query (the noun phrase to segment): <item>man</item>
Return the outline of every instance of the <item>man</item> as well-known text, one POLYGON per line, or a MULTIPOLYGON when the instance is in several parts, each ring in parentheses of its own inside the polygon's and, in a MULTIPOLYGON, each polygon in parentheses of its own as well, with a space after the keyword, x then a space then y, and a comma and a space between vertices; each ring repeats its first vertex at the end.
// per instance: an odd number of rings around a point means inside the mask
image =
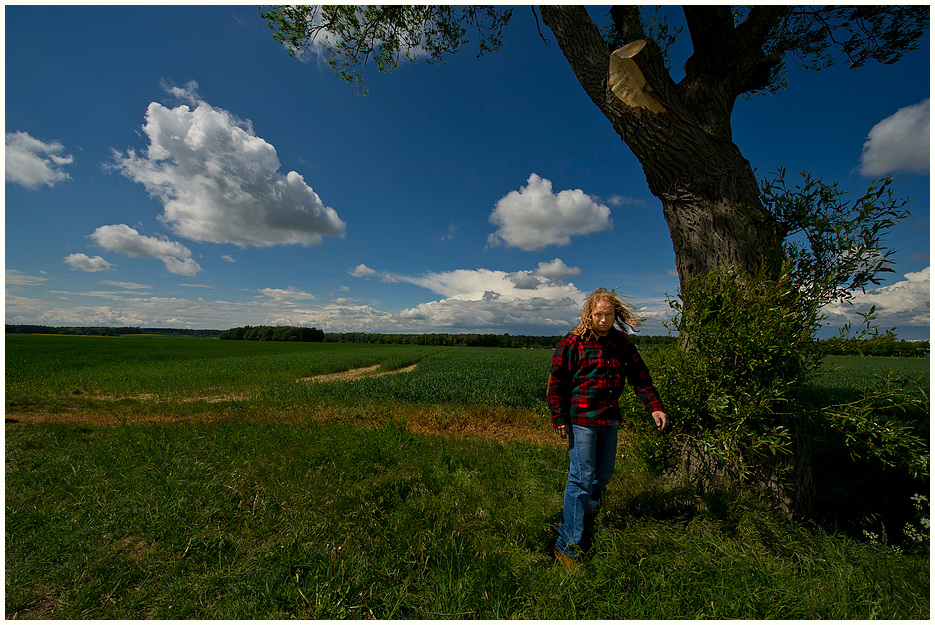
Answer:
POLYGON ((602 287, 590 294, 583 307, 580 323, 558 345, 552 358, 548 395, 554 429, 563 438, 567 438, 570 463, 562 519, 554 552, 556 558, 569 570, 576 564, 577 550, 583 536, 585 512, 597 510, 614 470, 618 423, 621 417, 618 401, 626 381, 630 383, 661 431, 666 427, 667 418, 648 371, 625 328, 636 328, 644 319, 636 314, 632 306, 602 287))

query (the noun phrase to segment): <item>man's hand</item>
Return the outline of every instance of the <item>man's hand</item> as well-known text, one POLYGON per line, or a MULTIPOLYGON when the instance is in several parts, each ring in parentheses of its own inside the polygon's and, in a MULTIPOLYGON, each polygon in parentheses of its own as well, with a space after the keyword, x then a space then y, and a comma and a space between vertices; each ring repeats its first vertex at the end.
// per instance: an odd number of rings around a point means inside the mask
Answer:
POLYGON ((665 413, 661 411, 653 411, 652 415, 658 430, 663 431, 667 424, 667 417, 665 413))
POLYGON ((561 438, 567 438, 567 426, 565 425, 560 425, 555 428, 556 432, 560 435, 561 438))

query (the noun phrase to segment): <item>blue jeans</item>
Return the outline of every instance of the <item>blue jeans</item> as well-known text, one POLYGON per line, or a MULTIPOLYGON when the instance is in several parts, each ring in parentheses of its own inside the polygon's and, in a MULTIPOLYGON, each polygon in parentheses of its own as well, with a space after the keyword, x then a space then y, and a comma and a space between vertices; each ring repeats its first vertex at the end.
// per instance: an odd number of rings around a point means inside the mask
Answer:
POLYGON ((569 557, 574 557, 574 546, 580 546, 584 529, 584 516, 587 511, 594 511, 599 508, 601 499, 613 474, 617 442, 617 423, 607 426, 586 426, 572 425, 568 433, 568 444, 570 464, 564 499, 563 517, 555 547, 569 557))

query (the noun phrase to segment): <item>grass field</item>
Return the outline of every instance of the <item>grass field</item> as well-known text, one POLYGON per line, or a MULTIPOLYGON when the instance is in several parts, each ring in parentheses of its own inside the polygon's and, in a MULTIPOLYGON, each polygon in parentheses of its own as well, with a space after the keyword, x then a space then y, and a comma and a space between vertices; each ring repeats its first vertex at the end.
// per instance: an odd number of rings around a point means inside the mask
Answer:
MULTIPOLYGON (((700 497, 644 470, 622 442, 617 474, 605 507, 594 520, 590 554, 581 574, 569 575, 549 557, 568 463, 559 439, 551 435, 544 399, 550 351, 375 345, 264 343, 187 339, 6 336, 6 617, 71 619, 500 618, 570 619, 929 618, 929 556, 897 550, 881 541, 859 541, 824 527, 787 522, 750 493, 716 492, 700 497), (325 382, 309 378, 375 366, 379 368, 325 382), (415 370, 375 377, 417 363, 415 370)), ((847 386, 846 366, 826 382, 847 386)), ((916 362, 877 364, 912 368, 916 362)))
POLYGON ((828 356, 824 362, 824 367, 820 372, 817 382, 824 389, 834 388, 848 390, 865 388, 871 386, 878 377, 889 372, 901 373, 907 376, 928 376, 930 372, 929 358, 906 358, 839 356, 828 356))

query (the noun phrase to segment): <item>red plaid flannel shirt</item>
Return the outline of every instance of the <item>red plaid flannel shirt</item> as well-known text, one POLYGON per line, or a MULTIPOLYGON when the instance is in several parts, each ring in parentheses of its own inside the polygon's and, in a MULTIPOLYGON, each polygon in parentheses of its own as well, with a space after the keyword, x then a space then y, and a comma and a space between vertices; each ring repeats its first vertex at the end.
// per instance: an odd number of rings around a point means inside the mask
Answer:
POLYGON ((588 340, 569 334, 557 346, 552 359, 547 398, 551 410, 553 427, 568 424, 591 426, 609 425, 620 420, 619 399, 627 380, 648 411, 663 411, 662 405, 649 373, 634 344, 625 333, 613 328, 607 336, 594 340, 588 340))

